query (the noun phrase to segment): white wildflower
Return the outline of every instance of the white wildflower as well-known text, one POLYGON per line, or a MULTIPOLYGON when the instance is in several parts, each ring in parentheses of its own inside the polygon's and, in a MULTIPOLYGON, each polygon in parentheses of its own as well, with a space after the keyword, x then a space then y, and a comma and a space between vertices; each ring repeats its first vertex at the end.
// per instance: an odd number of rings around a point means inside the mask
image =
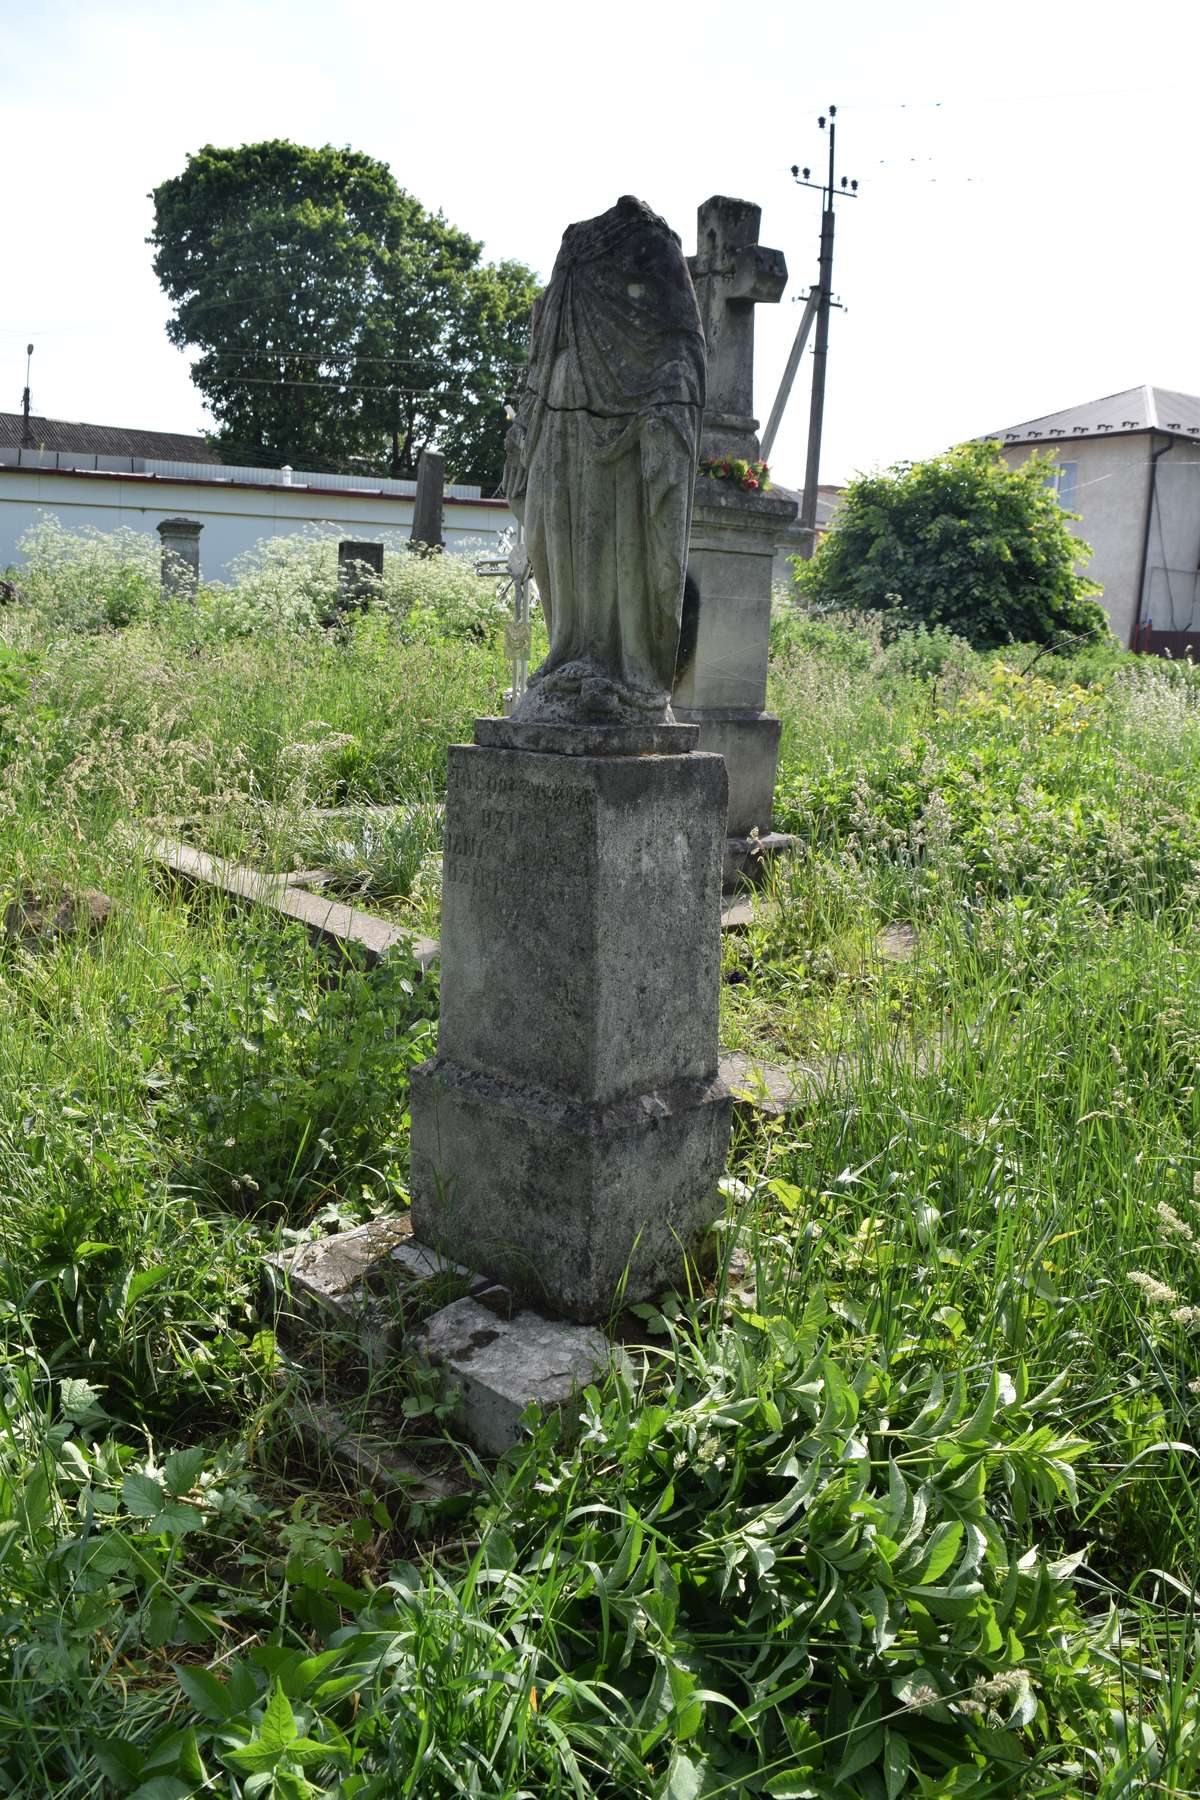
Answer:
POLYGON ((1173 1309, 1171 1315, 1172 1321, 1190 1330, 1200 1324, 1200 1306, 1190 1305, 1182 1305, 1173 1309))
POLYGON ((1196 1247, 1196 1236, 1189 1224, 1182 1219, 1165 1200, 1157 1203, 1156 1212, 1160 1222, 1167 1232, 1179 1237, 1192 1248, 1196 1247))
POLYGON ((910 1709, 919 1711, 936 1704, 940 1701, 941 1695, 929 1684, 920 1684, 913 1687, 909 1692, 907 1704, 910 1709))
POLYGON ((1131 1271, 1127 1277, 1129 1283, 1137 1288, 1152 1305, 1174 1305, 1178 1300, 1178 1295, 1174 1290, 1154 1277, 1142 1271, 1131 1271))

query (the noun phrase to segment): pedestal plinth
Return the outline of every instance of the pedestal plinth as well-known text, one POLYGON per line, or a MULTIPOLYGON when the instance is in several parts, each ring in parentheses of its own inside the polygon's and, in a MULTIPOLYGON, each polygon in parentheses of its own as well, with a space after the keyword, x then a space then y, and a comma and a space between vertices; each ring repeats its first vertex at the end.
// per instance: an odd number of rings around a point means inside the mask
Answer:
MULTIPOLYGON (((560 752, 460 745, 450 750, 444 859, 441 1011, 438 1056, 414 1074, 411 1099, 413 1227, 417 1238, 567 1316, 586 1321, 606 1318, 618 1294, 636 1301, 679 1279, 717 1213, 732 1103, 717 1073, 721 873, 727 790, 723 760, 712 753, 594 754, 596 736, 584 734, 560 752)), ((520 726, 489 734, 519 742, 520 726)))
POLYGON ((750 839, 788 842, 772 836, 772 812, 780 733, 780 720, 766 711, 773 558, 781 534, 796 516, 797 501, 776 491, 748 494, 730 484, 702 476, 697 481, 689 553, 689 571, 701 591, 695 655, 678 678, 672 705, 676 718, 699 726, 701 748, 725 757, 730 783, 726 885, 731 887, 741 873, 752 872, 750 839))

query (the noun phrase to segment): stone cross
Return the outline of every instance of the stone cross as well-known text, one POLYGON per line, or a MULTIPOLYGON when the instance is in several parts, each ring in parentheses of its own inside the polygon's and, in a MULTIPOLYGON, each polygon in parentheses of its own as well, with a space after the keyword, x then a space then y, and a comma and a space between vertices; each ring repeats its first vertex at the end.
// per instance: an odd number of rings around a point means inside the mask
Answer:
POLYGON ((715 195, 699 206, 697 218, 697 253, 689 262, 703 323, 708 359, 707 402, 701 448, 703 456, 731 453, 755 461, 760 454, 756 420, 753 415, 754 306, 760 303, 778 303, 786 286, 787 268, 783 252, 762 247, 758 241, 762 208, 746 201, 715 195))

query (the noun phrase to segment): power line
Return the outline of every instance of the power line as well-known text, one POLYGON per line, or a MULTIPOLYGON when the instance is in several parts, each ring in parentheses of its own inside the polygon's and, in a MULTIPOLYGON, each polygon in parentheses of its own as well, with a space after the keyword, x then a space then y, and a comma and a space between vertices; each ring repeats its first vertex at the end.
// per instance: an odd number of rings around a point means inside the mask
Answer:
POLYGON ((344 382, 333 379, 322 381, 308 381, 281 378, 253 377, 236 374, 228 378, 239 385, 268 385, 274 387, 292 387, 342 393, 367 393, 397 395, 416 398, 458 399, 465 400, 475 399, 480 397, 467 390, 435 388, 418 389, 391 385, 369 385, 344 382))

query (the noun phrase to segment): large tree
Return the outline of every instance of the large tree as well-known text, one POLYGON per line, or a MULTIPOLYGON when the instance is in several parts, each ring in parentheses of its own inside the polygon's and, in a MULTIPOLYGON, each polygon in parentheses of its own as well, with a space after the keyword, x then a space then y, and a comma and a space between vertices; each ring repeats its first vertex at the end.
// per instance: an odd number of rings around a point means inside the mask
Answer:
POLYGON ((1092 551, 1072 534, 1048 478, 1055 469, 1052 458, 1035 455, 1014 469, 1007 466, 996 442, 970 442, 926 462, 905 464, 851 481, 829 532, 810 562, 797 565, 797 581, 803 594, 816 605, 885 613, 894 627, 943 625, 981 649, 1014 642, 1052 644, 1104 637, 1109 629, 1102 607, 1086 597, 1097 589, 1076 570, 1092 551))
POLYGON ((481 245, 398 187, 387 165, 354 151, 274 141, 227 150, 208 146, 188 158, 184 171, 155 189, 154 269, 176 309, 167 329, 173 343, 200 351, 192 375, 213 414, 225 454, 257 462, 413 474, 421 449, 435 444, 446 453, 449 474, 494 488, 503 466, 504 409, 524 359, 536 277, 520 263, 482 264, 481 245))

